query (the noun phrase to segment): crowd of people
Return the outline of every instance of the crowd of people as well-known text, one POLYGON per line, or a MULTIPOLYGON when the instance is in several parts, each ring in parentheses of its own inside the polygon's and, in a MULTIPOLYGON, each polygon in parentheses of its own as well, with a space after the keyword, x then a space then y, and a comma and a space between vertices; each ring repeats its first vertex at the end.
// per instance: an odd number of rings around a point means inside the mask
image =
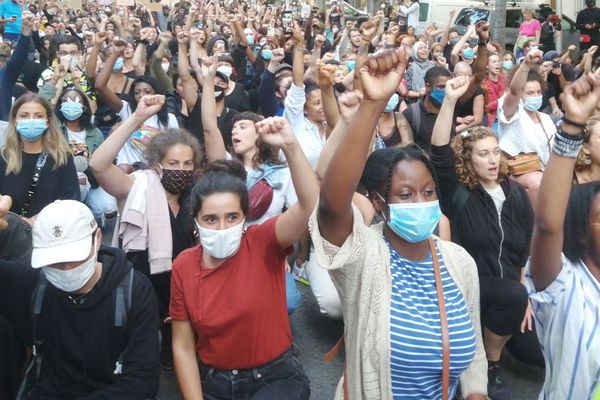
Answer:
POLYGON ((600 395, 600 55, 600 9, 590 0, 576 18, 582 39, 560 54, 553 45, 558 31, 546 32, 559 16, 537 21, 534 9, 525 9, 518 41, 509 49, 491 39, 487 22, 469 26, 463 35, 451 27, 419 29, 419 0, 385 2, 368 18, 350 18, 335 0, 322 9, 302 0, 282 3, 181 0, 172 4, 123 5, 83 0, 79 9, 61 1, 3 0, 0 7, 0 399, 156 399, 161 369, 174 369, 184 399, 310 399, 312 386, 299 360, 289 321, 301 298, 297 285, 308 284, 323 317, 344 321, 345 367, 336 392, 336 399, 518 399, 503 382, 500 359, 505 350, 522 363, 546 369, 542 399, 598 399, 600 395))

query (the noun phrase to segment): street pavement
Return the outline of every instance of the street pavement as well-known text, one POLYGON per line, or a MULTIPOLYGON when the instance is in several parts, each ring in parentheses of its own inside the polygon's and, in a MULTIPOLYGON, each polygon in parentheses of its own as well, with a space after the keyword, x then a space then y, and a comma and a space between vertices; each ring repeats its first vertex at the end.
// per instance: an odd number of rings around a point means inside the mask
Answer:
MULTIPOLYGON (((317 304, 308 286, 298 283, 299 288, 302 294, 302 300, 298 308, 290 318, 295 343, 300 351, 299 358, 311 382, 311 400, 332 400, 336 386, 343 369, 343 353, 339 354, 334 360, 328 363, 323 360, 323 356, 336 343, 343 333, 343 326, 341 322, 331 320, 320 315, 317 304)), ((503 373, 507 386, 512 390, 514 400, 536 400, 544 378, 544 371, 539 368, 526 366, 513 359, 510 355, 504 354, 502 359, 503 373)), ((174 372, 166 372, 162 371, 158 400, 171 400, 180 399, 178 388, 174 372)))

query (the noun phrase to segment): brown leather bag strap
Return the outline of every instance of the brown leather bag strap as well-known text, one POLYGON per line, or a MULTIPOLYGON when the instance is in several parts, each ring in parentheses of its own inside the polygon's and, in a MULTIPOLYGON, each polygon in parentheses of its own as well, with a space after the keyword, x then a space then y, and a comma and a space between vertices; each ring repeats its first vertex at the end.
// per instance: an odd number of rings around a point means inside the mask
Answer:
MULTIPOLYGON (((324 361, 329 362, 333 360, 341 351, 345 346, 345 340, 343 335, 336 343, 323 357, 324 361)), ((342 386, 343 384, 343 400, 350 400, 348 392, 347 371, 346 364, 344 367, 342 386)))
POLYGON ((448 322, 443 291, 443 286, 436 247, 432 238, 428 239, 432 257, 434 270, 435 284, 437 292, 439 310, 441 326, 442 346, 442 368, 442 400, 448 400, 450 378, 449 374, 450 370, 450 346, 449 337, 448 322))

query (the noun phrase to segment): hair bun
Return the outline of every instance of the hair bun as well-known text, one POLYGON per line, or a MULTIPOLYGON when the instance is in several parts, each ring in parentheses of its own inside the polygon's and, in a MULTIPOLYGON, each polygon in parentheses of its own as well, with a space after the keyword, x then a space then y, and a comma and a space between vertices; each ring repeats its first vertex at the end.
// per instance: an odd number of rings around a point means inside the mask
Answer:
POLYGON ((218 160, 210 163, 205 167, 203 172, 206 176, 206 174, 210 174, 225 173, 236 177, 245 182, 247 178, 247 173, 242 163, 236 160, 218 160))

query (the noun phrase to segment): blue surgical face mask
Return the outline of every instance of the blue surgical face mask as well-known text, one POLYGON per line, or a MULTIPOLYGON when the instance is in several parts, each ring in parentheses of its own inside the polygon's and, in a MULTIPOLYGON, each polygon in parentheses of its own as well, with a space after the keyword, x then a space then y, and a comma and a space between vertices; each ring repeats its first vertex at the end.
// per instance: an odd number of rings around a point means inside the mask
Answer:
POLYGON ((543 101, 543 96, 533 96, 531 97, 525 97, 524 100, 524 108, 528 111, 537 111, 541 108, 543 101))
POLYGON ((349 60, 345 62, 345 64, 349 70, 349 72, 350 72, 354 71, 356 63, 355 60, 349 60))
POLYGON ((502 68, 506 71, 508 71, 512 69, 513 67, 513 62, 509 60, 502 62, 502 68))
POLYGON ((385 112, 389 113, 394 111, 396 108, 399 102, 399 95, 396 93, 394 93, 389 100, 385 108, 385 112))
POLYGON ((124 65, 124 61, 122 57, 119 57, 116 61, 112 68, 113 73, 114 72, 118 72, 121 71, 124 65))
POLYGON ((411 243, 417 243, 425 240, 431 236, 437 226, 442 215, 438 200, 433 201, 416 203, 394 203, 388 205, 389 211, 389 220, 386 221, 388 226, 399 236, 411 243))
POLYGON ((463 51, 463 58, 468 59, 473 59, 475 54, 472 48, 467 48, 467 49, 463 51))
POLYGON ((272 57, 272 50, 270 49, 263 49, 261 52, 262 58, 265 60, 270 60, 272 57))
POLYGON ((74 121, 80 118, 83 113, 83 107, 80 103, 73 101, 69 100, 61 104, 60 110, 63 115, 66 119, 70 121, 74 121))
POLYGON ((434 104, 435 105, 439 107, 441 106, 444 100, 445 96, 445 89, 439 88, 433 88, 430 94, 430 98, 431 100, 434 104))
POLYGON ((254 36, 255 35, 249 34, 247 36, 246 34, 247 44, 252 45, 255 43, 254 36))
POLYGON ((48 127, 46 119, 22 119, 16 121, 16 129, 24 141, 33 142, 40 138, 47 129, 48 127))

